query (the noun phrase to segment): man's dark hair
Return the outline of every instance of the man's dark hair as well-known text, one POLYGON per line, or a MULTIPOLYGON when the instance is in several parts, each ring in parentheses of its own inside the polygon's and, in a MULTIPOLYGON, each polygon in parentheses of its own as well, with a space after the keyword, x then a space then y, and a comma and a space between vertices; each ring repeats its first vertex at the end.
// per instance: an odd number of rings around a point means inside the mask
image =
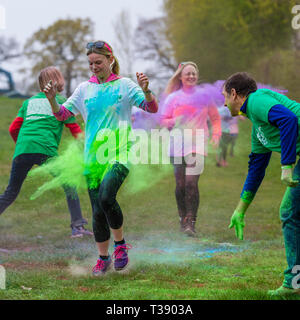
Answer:
POLYGON ((232 75, 225 81, 224 88, 226 92, 230 94, 233 87, 236 90, 237 94, 242 96, 246 96, 251 92, 256 91, 257 89, 256 81, 252 78, 245 72, 239 72, 232 75))

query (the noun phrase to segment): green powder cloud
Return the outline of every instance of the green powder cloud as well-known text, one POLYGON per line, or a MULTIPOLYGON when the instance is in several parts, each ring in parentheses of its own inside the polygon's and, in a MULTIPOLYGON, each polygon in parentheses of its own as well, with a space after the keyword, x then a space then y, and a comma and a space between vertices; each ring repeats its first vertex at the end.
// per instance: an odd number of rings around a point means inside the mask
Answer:
MULTIPOLYGON (((113 141, 109 135, 106 137, 97 137, 94 142, 91 150, 94 157, 88 164, 84 164, 84 142, 82 139, 78 140, 73 140, 69 143, 64 151, 58 156, 49 160, 47 163, 31 171, 29 176, 35 179, 42 177, 48 176, 49 180, 37 189, 31 197, 32 200, 37 198, 45 192, 50 190, 59 188, 63 185, 76 188, 78 192, 87 190, 87 188, 94 188, 99 185, 115 161, 121 160, 121 154, 127 153, 126 157, 128 160, 131 156, 126 140, 118 130, 110 132, 116 138, 116 142, 110 144, 109 140, 113 141), (105 157, 105 163, 102 164, 98 162, 105 157), (86 173, 88 173, 88 183, 86 177, 86 173)), ((140 149, 132 148, 138 157, 148 147, 148 158, 146 164, 129 164, 130 173, 127 179, 126 190, 123 191, 127 194, 131 194, 143 191, 158 183, 166 176, 172 174, 173 170, 171 164, 150 164, 151 160, 151 147, 156 151, 153 153, 157 159, 162 159, 162 153, 159 141, 151 145, 149 135, 147 140, 140 141, 140 149)), ((130 134, 130 130, 126 130, 126 135, 130 134)))

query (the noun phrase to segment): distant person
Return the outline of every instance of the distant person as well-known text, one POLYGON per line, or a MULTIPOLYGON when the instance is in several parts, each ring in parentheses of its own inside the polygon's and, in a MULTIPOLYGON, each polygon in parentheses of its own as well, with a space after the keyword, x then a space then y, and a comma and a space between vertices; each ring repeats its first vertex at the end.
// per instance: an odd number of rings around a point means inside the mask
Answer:
POLYGON ((157 113, 158 106, 155 98, 149 89, 149 81, 146 75, 142 73, 136 73, 138 85, 130 79, 119 76, 119 64, 111 46, 107 42, 101 41, 87 43, 87 54, 90 71, 94 74, 89 80, 80 84, 69 99, 61 107, 55 98, 57 90, 57 86, 55 82, 48 84, 44 91, 58 120, 63 121, 80 113, 86 123, 85 136, 85 174, 87 178, 93 214, 93 230, 99 253, 99 257, 93 269, 94 276, 103 275, 111 268, 113 257, 115 270, 120 271, 127 267, 129 261, 128 254, 130 247, 124 239, 123 226, 123 213, 116 199, 119 190, 129 172, 127 162, 122 162, 130 148, 129 144, 125 143, 114 157, 110 159, 110 163, 98 164, 102 159, 97 158, 98 142, 102 132, 113 132, 118 133, 120 128, 120 122, 128 124, 126 129, 131 130, 131 110, 134 105, 150 113, 157 113), (114 252, 112 256, 109 254, 110 232, 112 232, 114 240, 114 252), (94 179, 99 173, 99 180, 94 179))
POLYGON ((247 177, 242 191, 240 200, 231 218, 230 228, 234 227, 238 238, 243 240, 244 217, 247 209, 251 203, 263 179, 273 151, 281 153, 281 181, 288 186, 280 207, 280 216, 285 244, 288 267, 285 271, 283 285, 276 290, 269 291, 270 295, 279 296, 292 295, 300 291, 293 287, 293 279, 299 269, 295 271, 294 267, 300 265, 300 189, 299 181, 300 177, 300 162, 296 164, 296 156, 300 154, 300 138, 299 134, 300 104, 277 92, 267 89, 257 89, 257 83, 246 73, 236 73, 229 77, 224 84, 223 93, 225 100, 225 105, 229 108, 231 115, 235 117, 241 114, 248 118, 252 122, 251 151, 247 177))
POLYGON ((235 117, 230 121, 229 128, 231 136, 231 140, 229 144, 229 153, 231 157, 234 157, 234 149, 238 135, 239 131, 238 124, 238 120, 244 118, 240 117, 239 118, 235 117))
MULTIPOLYGON (((61 138, 64 125, 69 128, 72 135, 76 138, 78 134, 82 132, 74 117, 62 122, 58 121, 52 114, 51 107, 44 93, 40 92, 24 102, 18 113, 17 117, 10 126, 9 131, 13 139, 16 143, 9 183, 4 193, 0 197, 0 215, 16 200, 23 183, 28 173, 34 165, 41 165, 58 154, 57 151, 61 138)), ((71 219, 72 238, 81 237, 84 235, 92 235, 92 233, 83 227, 87 222, 82 216, 79 199, 75 190, 69 187, 63 186, 65 192, 71 219)), ((58 92, 62 92, 64 88, 64 78, 60 71, 54 67, 48 67, 41 71, 39 77, 39 86, 42 91, 46 85, 50 80, 58 82, 58 92)), ((59 104, 67 100, 58 93, 55 97, 59 104)))
POLYGON ((230 133, 230 122, 233 118, 230 113, 230 112, 227 107, 223 106, 217 108, 221 118, 222 135, 220 140, 219 147, 217 154, 217 161, 216 165, 219 167, 226 167, 228 166, 227 159, 227 155, 228 147, 232 139, 232 137, 230 133))
POLYGON ((166 97, 161 115, 161 125, 171 130, 175 128, 181 129, 183 133, 185 129, 192 129, 193 141, 189 143, 185 142, 177 144, 176 141, 170 143, 169 155, 173 164, 176 183, 175 195, 180 221, 180 230, 188 235, 192 236, 196 236, 195 226, 199 204, 200 201, 198 183, 201 172, 191 174, 193 167, 199 163, 204 163, 204 157, 207 153, 207 144, 209 136, 207 121, 209 119, 212 125, 212 131, 211 142, 217 148, 221 134, 221 120, 216 105, 204 89, 197 86, 199 75, 198 66, 193 62, 185 62, 180 64, 177 70, 169 81, 165 90, 166 97), (196 141, 197 129, 202 129, 204 132, 204 148, 201 150, 197 150, 196 141), (191 161, 191 159, 196 159, 196 164, 191 161))
POLYGON ((218 108, 221 119, 222 129, 222 135, 220 140, 219 149, 217 155, 217 161, 216 165, 219 167, 228 167, 227 157, 228 153, 233 157, 234 155, 234 148, 236 140, 238 136, 238 123, 239 117, 232 117, 230 112, 228 108, 224 106, 218 108))

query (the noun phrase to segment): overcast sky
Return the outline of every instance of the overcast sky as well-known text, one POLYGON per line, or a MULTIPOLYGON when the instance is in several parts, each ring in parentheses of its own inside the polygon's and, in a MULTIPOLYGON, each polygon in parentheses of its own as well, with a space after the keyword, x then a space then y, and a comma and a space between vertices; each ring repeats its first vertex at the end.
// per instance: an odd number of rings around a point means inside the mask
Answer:
POLYGON ((112 23, 123 9, 127 9, 130 13, 134 24, 137 22, 139 17, 143 17, 148 18, 162 16, 162 0, 68 0, 0 0, 0 5, 5 11, 5 29, 0 31, 0 35, 6 35, 10 37, 14 37, 22 43, 41 27, 47 27, 57 20, 64 18, 85 18, 89 17, 95 24, 95 34, 96 38, 104 39, 109 42, 114 39, 112 23))
MULTIPOLYGON (((15 38, 20 44, 21 49, 25 42, 31 35, 42 27, 45 28, 52 24, 58 19, 71 18, 85 18, 89 17, 95 24, 95 39, 102 39, 113 44, 115 39, 113 26, 112 23, 123 9, 129 10, 133 26, 135 27, 140 17, 145 18, 158 17, 162 16, 162 6, 163 0, 70 0, 0 0, 0 18, 1 20, 1 12, 5 12, 5 29, 0 21, 0 35, 15 38)), ((3 63, 1 66, 15 72, 15 65, 10 63, 3 63)))

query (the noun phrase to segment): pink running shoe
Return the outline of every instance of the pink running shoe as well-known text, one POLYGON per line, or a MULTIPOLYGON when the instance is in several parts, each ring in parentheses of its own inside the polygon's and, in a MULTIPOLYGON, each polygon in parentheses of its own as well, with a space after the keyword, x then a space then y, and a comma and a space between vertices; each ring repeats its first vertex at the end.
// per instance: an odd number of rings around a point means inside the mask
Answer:
POLYGON ((93 267, 92 271, 95 276, 103 275, 110 269, 112 262, 111 256, 110 258, 109 256, 108 260, 103 260, 99 258, 97 261, 97 264, 93 267))
POLYGON ((114 248, 115 248, 114 252, 112 256, 114 260, 114 267, 116 271, 120 271, 125 269, 124 268, 128 265, 129 260, 128 255, 128 250, 132 248, 132 246, 128 244, 124 244, 122 245, 115 245, 114 248))

